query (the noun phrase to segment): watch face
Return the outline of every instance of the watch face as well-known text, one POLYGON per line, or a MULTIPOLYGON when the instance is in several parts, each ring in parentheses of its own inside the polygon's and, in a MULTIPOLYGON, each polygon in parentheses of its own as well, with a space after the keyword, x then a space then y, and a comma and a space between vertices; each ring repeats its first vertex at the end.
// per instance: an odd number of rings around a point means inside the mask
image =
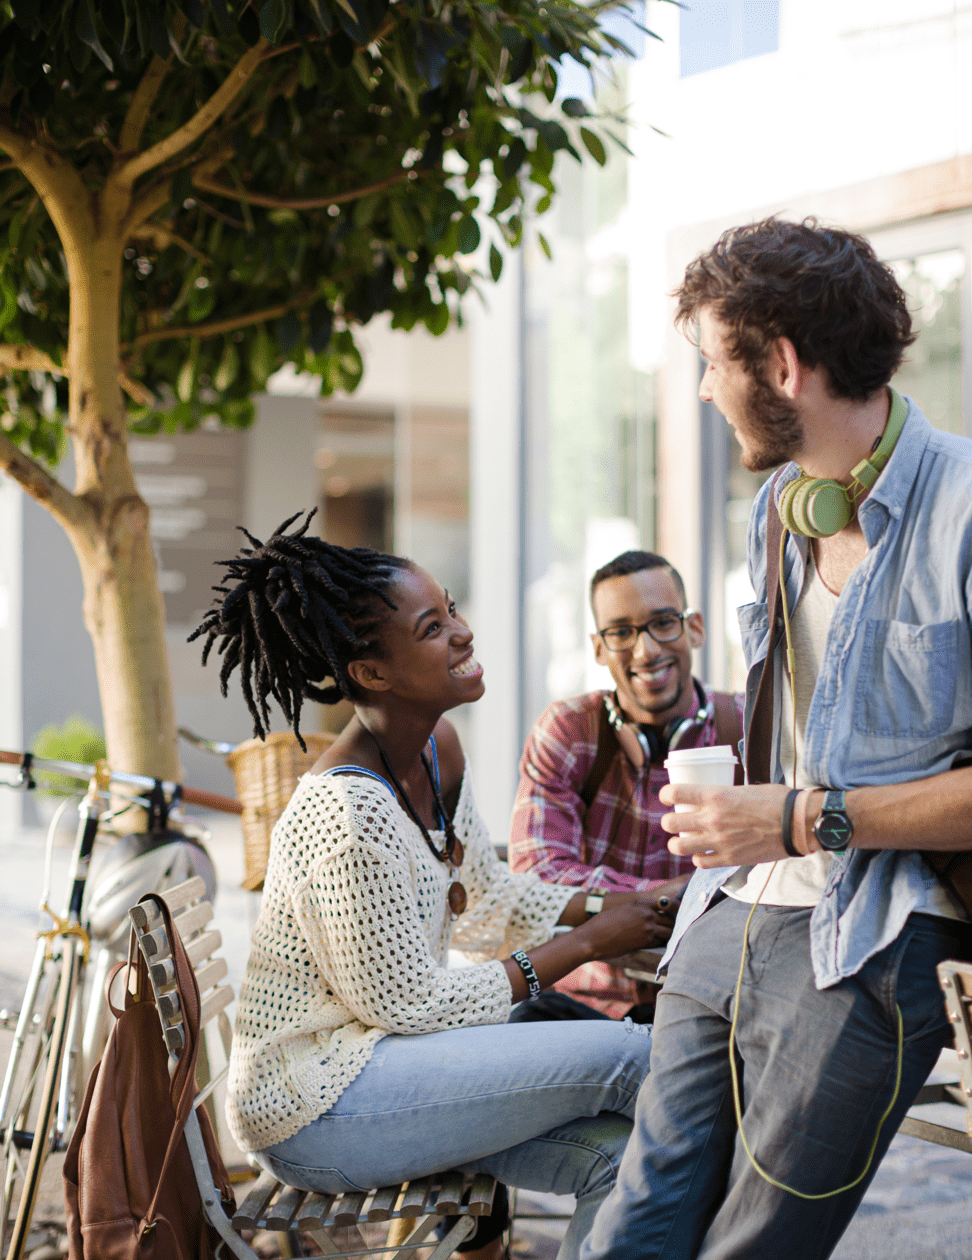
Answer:
POLYGON ((845 849, 851 840, 853 833, 853 827, 846 814, 840 813, 827 812, 822 814, 815 825, 814 830, 819 842, 824 849, 830 851, 837 851, 845 849))

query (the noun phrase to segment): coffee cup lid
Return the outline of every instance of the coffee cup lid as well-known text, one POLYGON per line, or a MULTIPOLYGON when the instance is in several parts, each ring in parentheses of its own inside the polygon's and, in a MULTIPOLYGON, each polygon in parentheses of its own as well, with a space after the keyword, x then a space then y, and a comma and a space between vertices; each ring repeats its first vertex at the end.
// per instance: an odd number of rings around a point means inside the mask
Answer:
POLYGON ((717 745, 708 747, 671 750, 664 764, 668 766, 678 766, 692 764, 702 764, 731 762, 735 764, 737 760, 731 745, 717 745))

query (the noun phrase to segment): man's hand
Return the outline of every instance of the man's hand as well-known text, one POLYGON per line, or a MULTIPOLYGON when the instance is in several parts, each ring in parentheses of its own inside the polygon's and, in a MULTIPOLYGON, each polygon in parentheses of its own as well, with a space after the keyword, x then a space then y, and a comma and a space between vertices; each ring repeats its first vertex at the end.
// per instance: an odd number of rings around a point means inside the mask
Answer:
POLYGON ((692 812, 664 814, 660 825, 674 837, 667 843, 670 853, 691 857, 695 866, 702 868, 755 864, 787 857, 782 841, 782 813, 788 789, 783 785, 758 785, 734 787, 712 787, 684 784, 668 784, 662 788, 659 797, 667 805, 686 804, 694 807, 692 812))

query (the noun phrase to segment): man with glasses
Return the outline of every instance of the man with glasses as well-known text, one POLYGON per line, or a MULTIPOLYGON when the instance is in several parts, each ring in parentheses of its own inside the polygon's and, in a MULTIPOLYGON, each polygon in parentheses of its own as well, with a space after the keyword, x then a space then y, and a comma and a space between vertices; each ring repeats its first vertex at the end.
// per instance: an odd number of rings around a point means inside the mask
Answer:
MULTIPOLYGON (((687 607, 682 579, 667 559, 647 551, 628 551, 598 570, 591 581, 591 600, 597 632, 591 637, 596 660, 610 671, 615 691, 598 691, 551 704, 532 729, 522 757, 520 783, 512 818, 509 855, 513 871, 533 870, 545 881, 590 889, 589 912, 600 910, 600 893, 651 894, 656 905, 660 942, 668 938, 682 891, 693 868, 691 861, 669 853, 660 820, 667 811, 657 795, 669 779, 663 764, 669 748, 738 743, 742 733, 741 716, 743 697, 713 693, 692 676, 692 651, 706 641, 703 614, 687 607)), ((590 963, 574 972, 555 986, 562 997, 535 1002, 520 1013, 527 1018, 631 1016, 646 1023, 653 1012, 654 986, 637 985, 606 963, 590 963)))

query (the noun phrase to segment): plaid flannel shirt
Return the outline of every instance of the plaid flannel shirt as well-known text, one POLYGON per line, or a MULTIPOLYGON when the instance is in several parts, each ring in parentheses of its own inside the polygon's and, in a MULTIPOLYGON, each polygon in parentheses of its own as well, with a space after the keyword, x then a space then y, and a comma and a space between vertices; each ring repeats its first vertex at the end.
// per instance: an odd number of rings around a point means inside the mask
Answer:
MULTIPOLYGON (((658 794, 669 778, 662 765, 636 769, 619 747, 595 798, 586 814, 580 793, 595 759, 601 709, 605 692, 598 691, 549 705, 528 736, 520 766, 520 782, 511 819, 509 862, 513 871, 535 871, 545 882, 566 884, 597 891, 644 890, 695 869, 690 859, 672 856, 659 820, 670 809, 659 801, 658 794)), ((582 965, 555 987, 617 1019, 638 999, 637 987, 618 969, 599 962, 582 965)), ((712 746, 718 741, 713 718, 682 746, 712 746)), ((694 695, 688 717, 699 711, 698 697, 694 695)), ((745 696, 734 697, 741 715, 745 696)))

